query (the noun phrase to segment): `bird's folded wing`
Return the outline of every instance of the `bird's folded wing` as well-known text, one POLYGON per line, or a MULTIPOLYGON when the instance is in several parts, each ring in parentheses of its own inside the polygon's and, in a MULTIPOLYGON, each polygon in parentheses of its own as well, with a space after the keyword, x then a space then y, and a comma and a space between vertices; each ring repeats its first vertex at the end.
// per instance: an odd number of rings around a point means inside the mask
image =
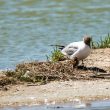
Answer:
POLYGON ((63 54, 71 56, 69 55, 71 55, 75 53, 78 49, 78 47, 73 45, 69 45, 65 47, 62 51, 63 54))
POLYGON ((70 47, 66 50, 65 50, 68 55, 71 55, 75 53, 78 49, 77 47, 70 47))

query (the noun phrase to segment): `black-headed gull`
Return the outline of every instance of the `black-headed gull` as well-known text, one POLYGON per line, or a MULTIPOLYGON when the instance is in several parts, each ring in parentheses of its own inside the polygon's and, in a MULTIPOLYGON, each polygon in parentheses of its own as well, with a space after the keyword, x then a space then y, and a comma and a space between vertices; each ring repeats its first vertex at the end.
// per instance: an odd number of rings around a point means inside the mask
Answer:
POLYGON ((62 46, 63 50, 62 48, 61 53, 65 55, 67 57, 72 60, 75 58, 76 58, 79 60, 77 61, 85 59, 90 53, 91 49, 90 47, 91 37, 87 36, 84 36, 83 41, 73 42, 64 47, 64 49, 62 46))

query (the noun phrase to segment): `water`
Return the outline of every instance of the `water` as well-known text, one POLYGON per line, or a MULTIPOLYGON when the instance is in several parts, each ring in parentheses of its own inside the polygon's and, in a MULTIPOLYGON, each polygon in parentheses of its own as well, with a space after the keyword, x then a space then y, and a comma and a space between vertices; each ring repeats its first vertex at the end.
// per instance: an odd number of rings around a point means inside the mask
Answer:
POLYGON ((86 34, 92 35, 94 39, 97 40, 102 36, 108 35, 106 34, 110 32, 110 0, 0 0, 0 69, 12 68, 18 63, 29 60, 46 60, 46 55, 50 54, 53 48, 48 45, 53 44, 66 44, 70 42, 75 41, 81 40, 83 35, 86 34))
POLYGON ((58 105, 54 105, 46 106, 47 105, 39 106, 28 106, 14 107, 10 107, 0 108, 0 110, 110 110, 110 101, 95 101, 93 102, 89 105, 85 107, 78 107, 80 108, 73 106, 75 105, 70 104, 60 105, 62 104, 58 105))

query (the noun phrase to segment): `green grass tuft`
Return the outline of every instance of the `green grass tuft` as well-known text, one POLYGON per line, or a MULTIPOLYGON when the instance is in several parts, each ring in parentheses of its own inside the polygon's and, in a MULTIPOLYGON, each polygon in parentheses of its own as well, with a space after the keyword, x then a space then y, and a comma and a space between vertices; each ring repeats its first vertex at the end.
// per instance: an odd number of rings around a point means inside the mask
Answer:
POLYGON ((110 48, 110 35, 108 34, 104 39, 100 38, 101 39, 97 42, 93 41, 92 42, 91 46, 92 44, 92 48, 96 49, 101 48, 110 48))
POLYGON ((50 58, 52 62, 62 61, 64 58, 64 56, 58 48, 56 47, 51 53, 51 54, 50 58))

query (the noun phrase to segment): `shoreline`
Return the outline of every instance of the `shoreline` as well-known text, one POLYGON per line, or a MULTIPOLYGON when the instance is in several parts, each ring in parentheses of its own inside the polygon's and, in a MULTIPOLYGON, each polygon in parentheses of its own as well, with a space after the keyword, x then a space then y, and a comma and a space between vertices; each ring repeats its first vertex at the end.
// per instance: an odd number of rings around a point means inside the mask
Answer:
MULTIPOLYGON (((110 48, 106 48, 104 49, 96 49, 92 51, 90 56, 87 59, 86 58, 84 63, 85 65, 89 70, 85 70, 81 69, 82 70, 75 69, 75 71, 69 71, 72 73, 65 74, 67 73, 64 74, 66 77, 66 81, 65 79, 59 80, 55 79, 54 81, 49 81, 48 83, 40 84, 40 85, 37 83, 21 82, 19 83, 13 82, 17 80, 11 78, 14 78, 3 74, 0 74, 1 87, 2 87, 2 83, 4 84, 2 90, 0 87, 0 107, 7 106, 13 106, 32 105, 36 105, 48 103, 54 103, 52 104, 63 103, 67 103, 72 101, 75 99, 79 99, 82 101, 87 102, 85 101, 100 100, 110 100, 110 48), (106 71, 106 73, 100 72, 102 71, 103 68, 103 71, 106 71), (9 82, 8 83, 4 81, 6 80, 9 82), (96 70, 91 70, 95 68, 96 70), (7 80, 8 76, 10 78, 7 80), (69 78, 73 78, 74 79, 69 79, 69 78), (97 67, 98 68, 100 69, 97 70, 97 67), (101 71, 97 71, 100 70, 102 70, 101 71)), ((29 65, 20 65, 22 66, 20 67, 25 66, 25 69, 30 69, 31 72, 36 72, 38 69, 40 67, 35 64, 34 65, 35 67, 33 68, 37 68, 36 71, 31 71, 31 69, 29 65)), ((53 77, 54 73, 50 76, 50 78, 53 77)), ((65 72, 67 68, 68 70, 68 64, 67 67, 65 68, 65 72)), ((55 78, 59 77, 59 73, 55 78)), ((44 71, 44 76, 46 73, 44 69, 44 71)), ((12 73, 14 72, 11 72, 12 76, 13 75, 12 73)), ((63 78, 63 74, 61 74, 63 78)), ((10 71, 9 74, 7 75, 10 75, 10 71)), ((63 63, 62 66, 63 68, 63 63)))

